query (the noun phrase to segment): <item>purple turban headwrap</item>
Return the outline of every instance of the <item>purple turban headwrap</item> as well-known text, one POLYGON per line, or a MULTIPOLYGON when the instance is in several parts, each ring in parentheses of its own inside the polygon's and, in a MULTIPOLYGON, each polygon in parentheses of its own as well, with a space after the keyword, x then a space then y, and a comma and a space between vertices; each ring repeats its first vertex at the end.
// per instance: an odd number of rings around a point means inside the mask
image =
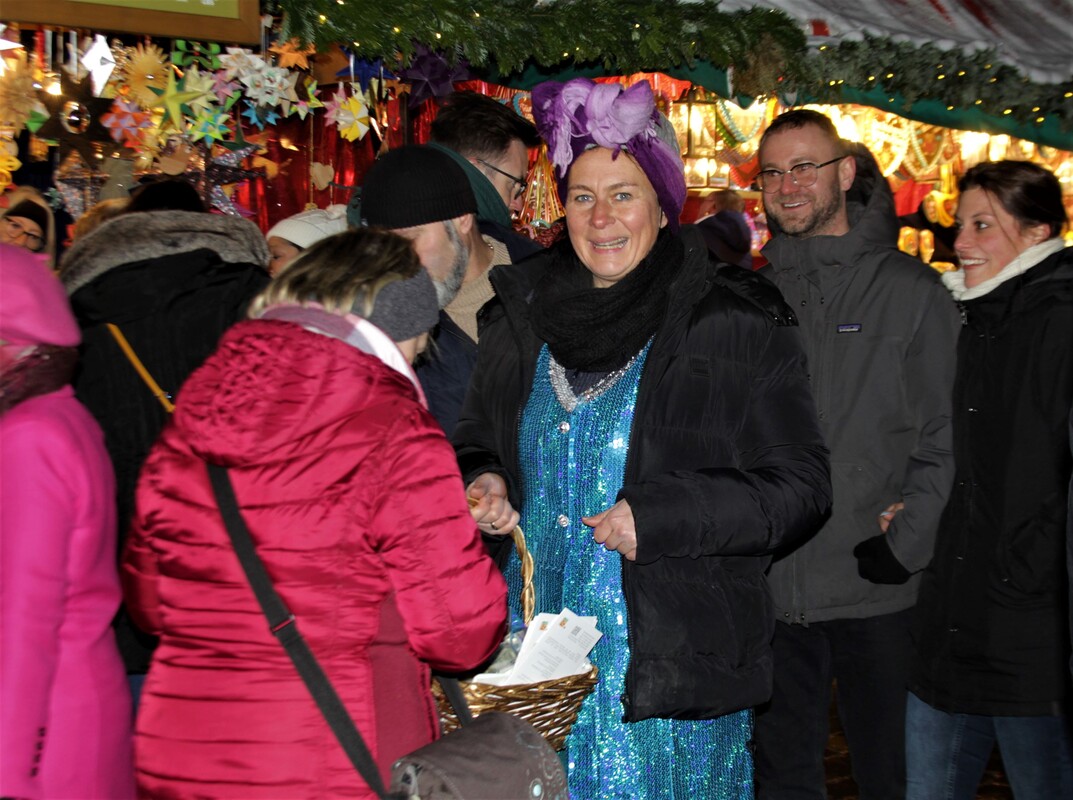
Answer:
POLYGON ((586 150, 596 146, 610 149, 617 155, 621 149, 630 154, 656 190, 657 199, 672 232, 677 232, 686 194, 683 166, 676 137, 671 125, 657 109, 650 85, 643 80, 624 90, 620 84, 598 84, 587 78, 577 78, 564 83, 549 81, 535 86, 532 91, 533 114, 538 131, 547 144, 549 159, 555 167, 560 198, 566 201, 566 180, 570 164, 586 150))

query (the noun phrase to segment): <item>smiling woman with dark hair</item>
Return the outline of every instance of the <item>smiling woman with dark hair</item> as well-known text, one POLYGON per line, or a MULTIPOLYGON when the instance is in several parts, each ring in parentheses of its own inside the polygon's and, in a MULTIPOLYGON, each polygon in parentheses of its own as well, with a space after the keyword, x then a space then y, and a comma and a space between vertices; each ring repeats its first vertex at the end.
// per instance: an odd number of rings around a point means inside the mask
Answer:
POLYGON ((909 799, 919 800, 972 798, 992 749, 997 745, 1016 797, 1073 798, 1073 740, 1070 714, 1068 612, 1064 560, 1068 493, 1073 463, 1066 434, 1073 400, 1073 252, 1059 237, 1067 221, 1059 181, 1050 171, 1029 162, 1003 161, 979 163, 961 178, 955 246, 961 269, 942 275, 963 313, 964 323, 959 339, 953 409, 955 484, 940 523, 934 556, 921 582, 914 639, 915 653, 906 724, 909 799))

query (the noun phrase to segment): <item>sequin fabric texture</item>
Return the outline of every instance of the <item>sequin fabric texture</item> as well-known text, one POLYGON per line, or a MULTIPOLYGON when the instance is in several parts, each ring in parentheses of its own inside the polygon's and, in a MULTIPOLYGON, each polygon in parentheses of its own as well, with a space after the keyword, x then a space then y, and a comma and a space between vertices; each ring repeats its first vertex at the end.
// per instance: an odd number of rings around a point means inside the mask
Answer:
MULTIPOLYGON (((567 743, 569 789, 572 800, 721 798, 743 800, 753 797, 751 756, 747 746, 753 724, 750 710, 710 720, 693 721, 653 719, 623 724, 621 701, 629 655, 627 611, 621 585, 621 557, 594 542, 591 530, 580 519, 612 507, 623 481, 637 391, 648 348, 643 349, 623 373, 596 396, 571 396, 563 403, 552 381, 554 363, 545 345, 539 357, 533 388, 522 416, 519 434, 522 473, 527 499, 521 521, 535 564, 536 611, 556 613, 565 606, 581 615, 596 616, 603 635, 590 656, 601 672, 596 690, 585 700, 567 743)), ((506 569, 513 612, 518 613, 520 577, 516 556, 506 569)))

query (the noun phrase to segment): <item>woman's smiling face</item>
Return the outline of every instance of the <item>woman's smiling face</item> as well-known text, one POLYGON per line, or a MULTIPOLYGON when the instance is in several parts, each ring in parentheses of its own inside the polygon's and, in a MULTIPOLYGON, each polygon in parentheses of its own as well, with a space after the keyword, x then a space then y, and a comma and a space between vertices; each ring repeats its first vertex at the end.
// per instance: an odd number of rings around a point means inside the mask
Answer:
POLYGON ((623 152, 614 157, 611 149, 595 148, 580 155, 570 167, 565 202, 566 220, 569 237, 577 256, 592 274, 594 287, 605 288, 611 286, 633 271, 653 247, 660 230, 667 222, 660 207, 655 189, 633 158, 623 152))
POLYGON ((1047 238, 1047 226, 1023 227, 1016 218, 1005 209, 994 195, 981 187, 974 187, 966 190, 961 196, 957 213, 959 232, 954 244, 967 288, 972 288, 995 276, 1025 250, 1047 238))

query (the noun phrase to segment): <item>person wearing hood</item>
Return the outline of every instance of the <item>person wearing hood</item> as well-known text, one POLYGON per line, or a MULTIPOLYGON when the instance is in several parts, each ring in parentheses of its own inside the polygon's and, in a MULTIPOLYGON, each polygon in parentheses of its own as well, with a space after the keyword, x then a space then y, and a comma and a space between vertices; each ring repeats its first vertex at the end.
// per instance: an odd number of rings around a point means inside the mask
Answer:
POLYGON ((115 557, 116 540, 113 477, 101 430, 87 410, 76 400, 69 382, 75 365, 80 334, 63 289, 43 257, 6 244, 0 246, 0 630, 0 796, 11 798, 76 798, 118 800, 135 797, 131 752, 131 701, 110 623, 122 598, 115 557))
MULTIPOLYGON (((167 418, 173 400, 187 376, 212 352, 223 332, 244 315, 247 304, 267 283, 268 252, 264 237, 254 224, 237 217, 206 213, 195 190, 181 181, 163 181, 142 187, 132 198, 130 211, 108 221, 74 242, 61 261, 60 274, 83 334, 80 361, 73 383, 77 395, 99 422, 115 469, 119 534, 121 543, 133 512, 135 484, 144 459, 167 418)), ((153 640, 132 627, 124 613, 117 621, 117 635, 135 695, 147 668, 153 640)))
POLYGON ((430 413, 411 365, 439 317, 435 288, 407 240, 386 231, 353 230, 322 240, 303 253, 252 303, 251 318, 228 330, 218 348, 184 385, 171 421, 152 450, 139 483, 137 511, 122 570, 130 609, 141 626, 161 636, 138 715, 135 750, 139 790, 145 797, 277 798, 282 797, 371 798, 286 652, 271 632, 236 556, 214 499, 207 464, 226 466, 261 560, 386 778, 395 759, 438 738, 438 714, 430 690, 430 667, 453 674, 476 667, 492 655, 506 631, 505 583, 485 551, 467 504, 454 453, 430 413))
POLYGON ((1067 579, 1063 566, 1068 492, 1073 461, 1065 434, 1073 405, 1073 252, 1060 236, 1067 222, 1060 183, 1050 171, 1027 161, 978 163, 960 179, 955 247, 961 267, 942 276, 958 303, 965 320, 958 343, 953 419, 956 472, 954 488, 941 518, 934 558, 923 574, 913 635, 914 655, 907 720, 909 800, 968 800, 975 797, 982 772, 996 744, 1016 798, 1073 798, 1073 739, 1071 735, 1067 579))
POLYGON ((898 229, 892 194, 869 151, 841 140, 828 117, 812 110, 794 110, 776 118, 761 139, 759 181, 773 238, 762 251, 770 264, 761 271, 775 282, 799 318, 809 362, 810 379, 831 458, 834 497, 831 517, 804 542, 779 554, 768 573, 777 619, 774 643, 774 695, 757 716, 757 786, 759 798, 822 798, 832 680, 836 683, 838 711, 847 737, 854 776, 864 800, 905 796, 904 725, 909 659, 909 624, 921 575, 931 558, 938 522, 953 479, 950 403, 959 317, 935 270, 896 249, 898 229))
POLYGON ((477 365, 453 440, 485 539, 505 568, 515 608, 520 590, 519 564, 506 535, 520 518, 535 565, 536 611, 595 616, 602 635, 589 656, 600 669, 599 683, 583 704, 566 743, 570 797, 575 799, 692 797, 740 800, 752 797, 752 709, 770 696, 772 612, 764 575, 773 550, 812 531, 830 507, 828 467, 793 314, 767 280, 748 270, 714 263, 697 231, 678 227, 686 189, 677 141, 645 80, 624 88, 583 78, 533 88, 534 114, 556 169, 569 237, 533 258, 491 272, 495 298, 485 308, 477 365))

